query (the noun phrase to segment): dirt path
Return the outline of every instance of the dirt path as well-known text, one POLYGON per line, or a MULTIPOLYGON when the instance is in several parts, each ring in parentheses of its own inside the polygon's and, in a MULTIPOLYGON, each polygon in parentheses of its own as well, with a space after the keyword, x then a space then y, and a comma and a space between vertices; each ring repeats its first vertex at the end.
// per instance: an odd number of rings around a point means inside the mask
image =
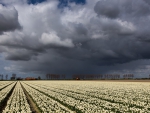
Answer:
POLYGON ((26 96, 28 102, 30 106, 32 113, 42 113, 40 111, 36 105, 33 100, 28 93, 21 83, 20 83, 23 90, 26 96))

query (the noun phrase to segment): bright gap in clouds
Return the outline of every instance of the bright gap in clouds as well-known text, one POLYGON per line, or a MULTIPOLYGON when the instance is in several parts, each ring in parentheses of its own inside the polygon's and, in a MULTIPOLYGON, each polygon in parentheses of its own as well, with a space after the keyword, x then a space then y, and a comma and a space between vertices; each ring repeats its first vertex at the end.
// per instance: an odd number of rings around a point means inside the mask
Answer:
MULTIPOLYGON (((86 2, 86 0, 58 0, 59 2, 58 7, 60 8, 67 7, 69 3, 81 4, 85 4, 86 2)), ((35 4, 33 5, 40 3, 48 1, 46 0, 28 0, 28 4, 35 4)))
POLYGON ((68 6, 69 1, 70 3, 83 4, 83 6, 86 2, 86 0, 59 0, 60 3, 59 3, 58 7, 61 7, 59 8, 68 6))
POLYGON ((77 4, 85 4, 86 0, 59 0, 59 2, 64 3, 71 2, 75 2, 77 4))
POLYGON ((36 4, 41 3, 46 1, 48 0, 28 0, 28 4, 36 4))

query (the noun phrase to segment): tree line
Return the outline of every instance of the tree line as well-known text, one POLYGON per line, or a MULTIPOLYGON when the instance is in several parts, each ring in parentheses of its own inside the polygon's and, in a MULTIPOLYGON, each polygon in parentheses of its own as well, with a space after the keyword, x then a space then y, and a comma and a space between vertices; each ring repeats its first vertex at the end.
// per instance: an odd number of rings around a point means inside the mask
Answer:
MULTIPOLYGON (((94 74, 75 74, 69 79, 78 80, 91 80, 106 79, 133 79, 134 78, 134 74, 125 74, 122 76, 119 74, 96 74, 98 75, 94 74)), ((54 74, 46 74, 46 79, 49 80, 63 80, 67 79, 66 75, 62 74, 64 75, 54 74)))

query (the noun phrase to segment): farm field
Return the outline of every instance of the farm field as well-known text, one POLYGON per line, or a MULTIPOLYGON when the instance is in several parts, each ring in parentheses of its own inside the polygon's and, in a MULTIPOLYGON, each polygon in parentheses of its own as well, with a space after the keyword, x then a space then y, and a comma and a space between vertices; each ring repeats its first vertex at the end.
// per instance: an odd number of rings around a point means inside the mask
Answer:
POLYGON ((150 113, 150 82, 132 82, 134 81, 127 82, 123 81, 119 82, 109 81, 0 81, 0 112, 3 113, 150 113))

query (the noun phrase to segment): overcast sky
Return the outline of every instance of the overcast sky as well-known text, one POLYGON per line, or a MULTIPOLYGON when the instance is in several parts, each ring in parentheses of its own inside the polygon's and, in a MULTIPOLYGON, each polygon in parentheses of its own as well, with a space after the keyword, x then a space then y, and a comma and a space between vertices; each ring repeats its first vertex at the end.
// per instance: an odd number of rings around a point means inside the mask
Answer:
POLYGON ((26 76, 40 76, 44 78, 46 73, 64 74, 68 75, 77 74, 116 74, 126 74, 131 73, 138 77, 148 77, 150 73, 150 4, 150 0, 0 0, 0 73, 5 75, 15 73, 19 76, 25 77, 26 76))

